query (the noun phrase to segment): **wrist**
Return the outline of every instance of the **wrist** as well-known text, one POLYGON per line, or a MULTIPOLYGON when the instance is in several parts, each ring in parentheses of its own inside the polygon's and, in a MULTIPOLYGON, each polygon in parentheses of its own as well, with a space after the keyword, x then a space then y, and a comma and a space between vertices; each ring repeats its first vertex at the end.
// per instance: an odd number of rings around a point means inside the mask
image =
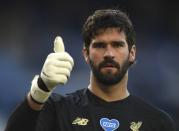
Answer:
POLYGON ((30 91, 27 96, 27 101, 30 108, 36 111, 39 111, 43 108, 44 104, 39 104, 33 100, 31 94, 30 96, 30 91))

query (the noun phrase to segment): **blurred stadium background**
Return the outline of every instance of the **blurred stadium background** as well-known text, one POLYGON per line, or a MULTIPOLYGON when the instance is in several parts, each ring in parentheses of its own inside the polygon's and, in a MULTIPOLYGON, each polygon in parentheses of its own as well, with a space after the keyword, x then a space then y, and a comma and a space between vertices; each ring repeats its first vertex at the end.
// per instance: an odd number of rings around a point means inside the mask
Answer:
POLYGON ((89 82, 89 68, 84 62, 81 52, 83 44, 81 33, 81 28, 86 18, 96 9, 111 8, 119 8, 128 13, 133 22, 137 36, 137 64, 130 70, 129 81, 129 88, 132 93, 140 96, 150 103, 168 112, 174 119, 177 125, 179 125, 179 37, 179 2, 172 0, 169 1, 165 0, 73 0, 34 0, 24 1, 2 0, 0 2, 0 85, 0 131, 4 131, 3 130, 10 114, 18 104, 22 101, 29 90, 31 81, 35 74, 38 74, 41 70, 44 61, 49 52, 53 52, 53 41, 56 35, 60 35, 63 37, 66 49, 73 57, 75 62, 75 66, 69 81, 65 87, 58 88, 56 91, 62 94, 68 93, 80 88, 86 88, 89 82))

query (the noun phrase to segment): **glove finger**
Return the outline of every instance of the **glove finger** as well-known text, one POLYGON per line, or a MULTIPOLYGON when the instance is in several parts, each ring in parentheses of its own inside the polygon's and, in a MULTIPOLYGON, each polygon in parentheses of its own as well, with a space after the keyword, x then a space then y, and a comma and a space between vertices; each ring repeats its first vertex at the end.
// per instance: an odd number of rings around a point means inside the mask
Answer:
POLYGON ((72 70, 72 66, 70 62, 66 61, 57 61, 53 63, 53 67, 54 66, 58 68, 62 68, 60 67, 65 68, 66 68, 71 71, 72 70))
POLYGON ((65 84, 67 82, 68 78, 66 75, 62 74, 55 74, 51 73, 47 74, 43 72, 41 72, 41 78, 42 76, 44 80, 45 79, 49 81, 52 81, 50 82, 54 84, 54 85, 59 84, 62 83, 60 84, 65 84))
POLYGON ((42 71, 44 75, 45 75, 50 78, 51 77, 53 77, 54 75, 63 74, 61 75, 66 75, 68 78, 70 75, 70 70, 66 68, 61 68, 53 66, 48 67, 50 68, 46 68, 42 71))
POLYGON ((43 69, 44 68, 46 68, 44 69, 49 68, 50 70, 51 66, 55 66, 60 68, 63 67, 69 69, 71 71, 73 67, 73 65, 70 65, 72 64, 68 61, 61 61, 54 59, 47 59, 45 62, 43 69))
POLYGON ((66 75, 61 74, 57 74, 55 75, 50 79, 56 83, 61 84, 65 84, 66 83, 68 79, 66 75))
POLYGON ((59 53, 52 53, 48 55, 47 59, 52 60, 66 61, 69 61, 73 67, 74 63, 73 58, 66 52, 61 52, 59 53))
POLYGON ((66 68, 61 68, 53 66, 52 66, 49 73, 51 76, 58 74, 62 74, 67 76, 68 78, 70 75, 70 70, 66 68))

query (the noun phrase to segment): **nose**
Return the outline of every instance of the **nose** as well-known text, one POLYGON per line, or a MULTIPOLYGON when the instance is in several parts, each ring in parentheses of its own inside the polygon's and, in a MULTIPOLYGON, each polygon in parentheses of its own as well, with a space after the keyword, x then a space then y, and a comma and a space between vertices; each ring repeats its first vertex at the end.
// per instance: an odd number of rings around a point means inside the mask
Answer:
POLYGON ((104 54, 104 58, 110 58, 114 59, 114 52, 111 46, 109 45, 108 45, 105 50, 104 54))

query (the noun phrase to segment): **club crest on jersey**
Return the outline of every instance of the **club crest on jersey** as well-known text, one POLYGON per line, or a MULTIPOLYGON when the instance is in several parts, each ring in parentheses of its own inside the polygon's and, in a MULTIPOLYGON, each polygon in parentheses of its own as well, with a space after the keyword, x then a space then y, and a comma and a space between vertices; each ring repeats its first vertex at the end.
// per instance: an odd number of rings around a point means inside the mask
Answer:
POLYGON ((107 118, 102 118, 100 119, 100 123, 101 127, 105 130, 103 131, 114 131, 118 128, 120 124, 118 120, 114 119, 111 119, 111 120, 107 118))
POLYGON ((133 131, 139 131, 139 129, 142 125, 142 122, 140 121, 138 122, 131 122, 130 130, 131 129, 133 131))

